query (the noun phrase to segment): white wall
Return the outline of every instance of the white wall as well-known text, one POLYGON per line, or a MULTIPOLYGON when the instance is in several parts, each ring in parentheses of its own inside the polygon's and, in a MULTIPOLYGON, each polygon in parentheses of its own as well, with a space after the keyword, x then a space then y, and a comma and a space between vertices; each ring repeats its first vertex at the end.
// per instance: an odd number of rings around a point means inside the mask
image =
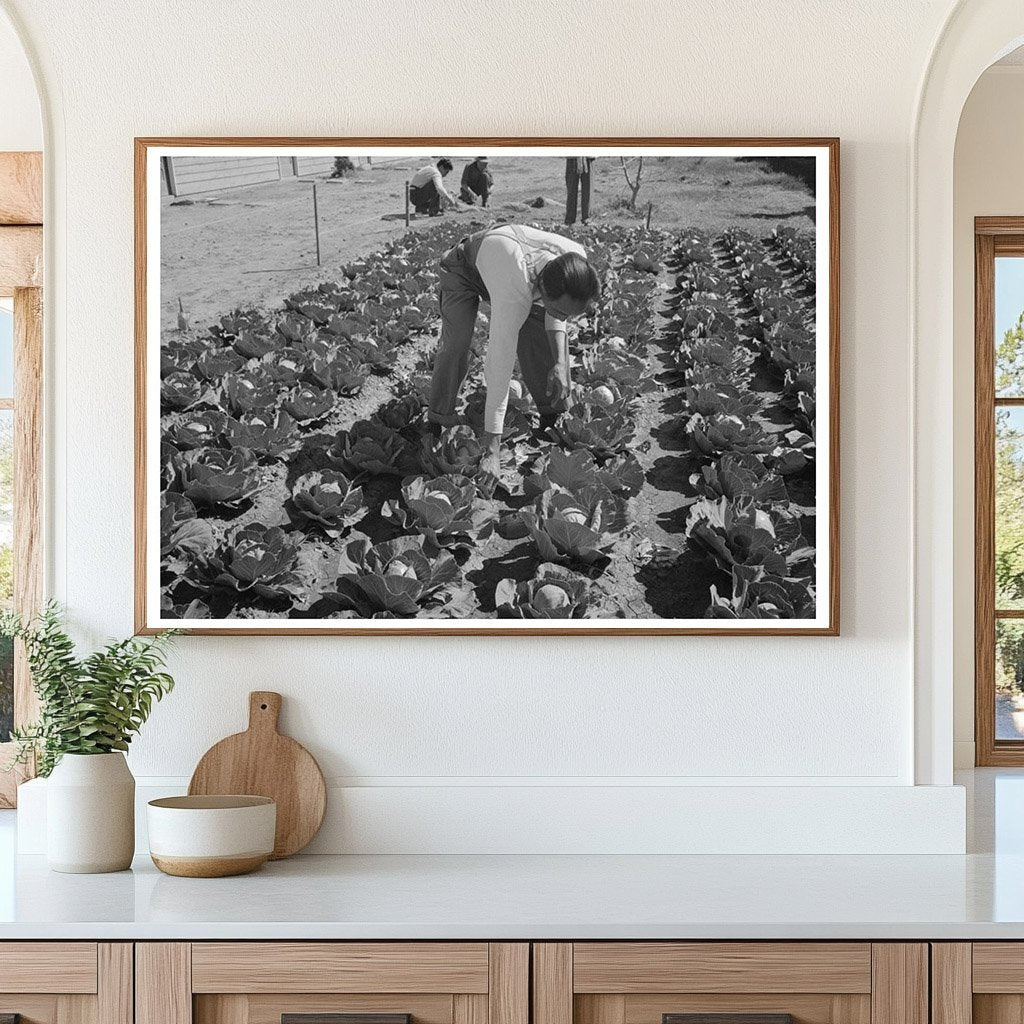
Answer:
POLYGON ((955 500, 954 677, 955 734, 957 766, 966 767, 974 764, 974 631, 973 627, 974 529, 974 217, 988 215, 1024 215, 1024 65, 1008 65, 991 68, 979 78, 964 108, 957 136, 954 169, 955 206, 954 235, 955 254, 954 279, 954 488, 955 500))
POLYGON ((944 0, 895 5, 879 0, 854 5, 734 0, 699 6, 664 0, 546 4, 516 0, 480 13, 477 5, 404 0, 385 21, 373 0, 154 5, 4 0, 41 66, 54 128, 48 200, 53 553, 52 588, 88 637, 128 633, 132 626, 132 150, 133 135, 395 135, 404 134, 839 135, 842 139, 842 509, 842 638, 661 638, 512 639, 190 638, 180 641, 173 667, 179 686, 134 747, 131 764, 139 775, 179 780, 213 739, 240 726, 248 688, 279 688, 288 698, 285 726, 313 749, 329 777, 365 787, 499 783, 592 785, 604 781, 703 785, 906 786, 913 782, 913 689, 908 204, 910 133, 918 86, 948 5, 944 0))
POLYGON ((24 48, 13 29, 4 17, 0 14, 0 151, 40 151, 43 147, 43 132, 36 87, 24 48))

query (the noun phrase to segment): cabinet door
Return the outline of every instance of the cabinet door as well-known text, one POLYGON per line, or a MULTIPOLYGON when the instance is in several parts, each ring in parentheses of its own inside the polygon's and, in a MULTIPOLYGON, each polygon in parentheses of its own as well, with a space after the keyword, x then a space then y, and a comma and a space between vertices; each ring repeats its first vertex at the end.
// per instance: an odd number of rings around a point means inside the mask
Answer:
POLYGON ((534 1024, 928 1024, 928 956, 925 944, 741 942, 607 942, 599 943, 539 943, 534 946, 534 1024))
POLYGON ((7 1024, 132 1024, 132 947, 129 943, 51 942, 0 942, 0 1019, 7 1024))
POLYGON ((216 942, 210 943, 139 943, 136 949, 137 1024, 528 1024, 529 945, 522 943, 405 942, 401 943, 216 942))
POLYGON ((971 943, 933 943, 933 1003, 935 1024, 1015 1024, 1024 1020, 1024 942, 977 942, 971 943))

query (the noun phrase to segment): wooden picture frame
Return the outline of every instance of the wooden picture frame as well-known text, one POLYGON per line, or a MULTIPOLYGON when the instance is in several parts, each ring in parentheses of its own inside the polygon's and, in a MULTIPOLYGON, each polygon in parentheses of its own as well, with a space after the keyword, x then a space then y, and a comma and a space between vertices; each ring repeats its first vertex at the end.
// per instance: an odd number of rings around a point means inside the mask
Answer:
MULTIPOLYGON (((835 138, 406 138, 146 138, 135 139, 135 164, 136 508, 135 513, 136 631, 144 635, 174 625, 195 633, 213 635, 673 635, 838 635, 840 606, 839 471, 839 267, 840 263, 839 140, 835 138), (496 159, 523 154, 562 158, 579 151, 635 161, 638 157, 767 161, 774 158, 813 157, 815 199, 804 209, 812 224, 815 275, 812 282, 817 414, 812 400, 809 422, 817 425, 816 446, 803 449, 815 455, 812 486, 816 527, 811 588, 813 617, 766 618, 772 598, 736 598, 738 585, 724 572, 720 585, 733 588, 730 608, 758 606, 759 616, 728 619, 675 617, 558 619, 480 617, 476 618, 367 618, 314 619, 296 617, 196 618, 189 611, 203 605, 167 602, 170 610, 162 613, 158 527, 160 481, 158 423, 159 373, 153 362, 163 334, 174 329, 160 326, 170 307, 160 305, 162 268, 153 255, 160 245, 161 208, 176 200, 160 192, 190 187, 194 195, 211 182, 196 181, 195 167, 173 166, 178 157, 254 156, 260 158, 260 173, 273 178, 272 156, 294 172, 307 156, 386 153, 423 162, 431 154, 469 160, 480 150, 496 159)), ((179 323, 191 330, 188 303, 178 296, 179 323)), ((316 212, 316 191, 312 191, 319 257, 321 215, 316 212)), ((402 203, 398 197, 391 219, 401 216, 402 203)))

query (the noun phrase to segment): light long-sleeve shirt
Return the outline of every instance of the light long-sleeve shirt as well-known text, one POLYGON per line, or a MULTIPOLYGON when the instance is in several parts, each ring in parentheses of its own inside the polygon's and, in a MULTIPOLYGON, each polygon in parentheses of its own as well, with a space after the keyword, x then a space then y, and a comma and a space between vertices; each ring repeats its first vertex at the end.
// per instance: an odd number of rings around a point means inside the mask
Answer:
MULTIPOLYGON (((532 306, 540 300, 539 277, 545 265, 552 259, 571 251, 585 257, 586 252, 580 244, 563 236, 524 226, 503 225, 490 231, 480 244, 475 266, 490 295, 491 313, 488 344, 484 365, 484 377, 487 390, 484 421, 486 431, 493 434, 502 434, 510 382, 516 359, 519 332, 530 313, 532 306)), ((545 314, 545 328, 548 333, 566 331, 566 322, 545 314)))
POLYGON ((444 187, 442 175, 436 165, 428 164, 415 173, 410 180, 410 187, 420 188, 432 180, 438 192, 442 199, 454 204, 454 200, 444 187))

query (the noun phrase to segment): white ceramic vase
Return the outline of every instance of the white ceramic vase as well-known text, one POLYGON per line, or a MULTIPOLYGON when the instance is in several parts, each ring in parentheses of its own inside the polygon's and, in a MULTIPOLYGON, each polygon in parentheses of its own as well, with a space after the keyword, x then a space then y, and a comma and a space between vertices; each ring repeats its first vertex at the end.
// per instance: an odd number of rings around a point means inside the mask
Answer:
POLYGON ((52 870, 71 873, 98 873, 129 869, 134 854, 135 828, 134 819, 135 781, 121 752, 87 755, 65 754, 47 780, 47 862, 52 870))

